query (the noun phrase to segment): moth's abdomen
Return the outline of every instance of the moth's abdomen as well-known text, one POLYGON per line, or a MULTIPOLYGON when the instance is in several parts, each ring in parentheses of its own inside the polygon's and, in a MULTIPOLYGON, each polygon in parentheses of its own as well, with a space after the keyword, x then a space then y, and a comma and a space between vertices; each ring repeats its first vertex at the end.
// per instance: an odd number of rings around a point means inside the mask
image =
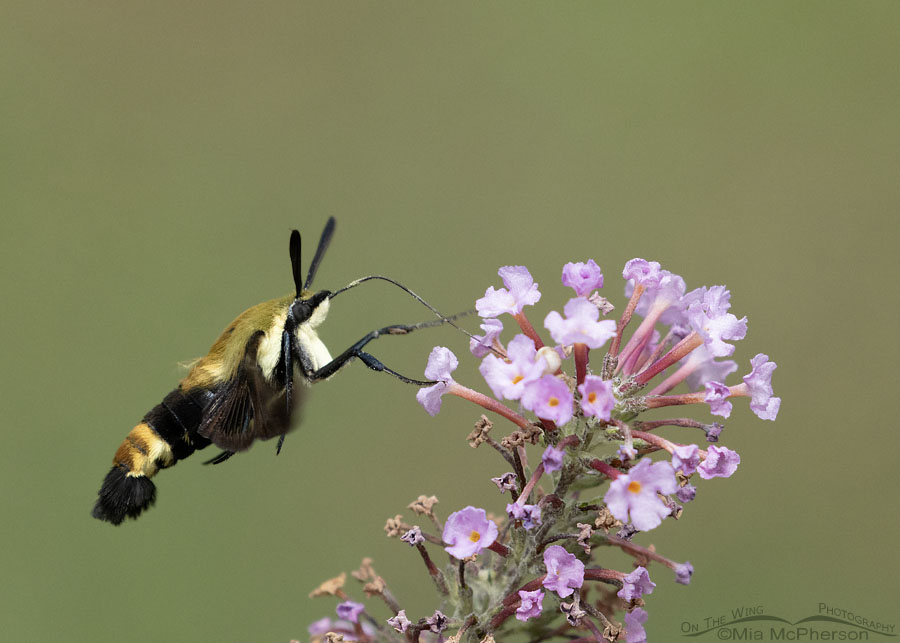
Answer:
POLYGON ((115 453, 112 468, 103 481, 92 515, 96 518, 118 525, 127 517, 134 518, 155 502, 156 494, 155 484, 149 479, 160 469, 168 467, 189 456, 196 450, 208 446, 210 441, 196 432, 209 401, 209 391, 195 389, 186 392, 178 388, 167 395, 163 401, 146 414, 142 421, 130 431, 115 453))

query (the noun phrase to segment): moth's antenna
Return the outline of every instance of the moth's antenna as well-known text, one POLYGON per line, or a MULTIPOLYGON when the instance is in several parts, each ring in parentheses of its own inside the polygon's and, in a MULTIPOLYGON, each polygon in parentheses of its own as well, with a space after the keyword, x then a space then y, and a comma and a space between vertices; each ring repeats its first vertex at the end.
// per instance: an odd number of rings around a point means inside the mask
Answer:
POLYGON ((302 289, 301 285, 302 281, 301 252, 301 236, 298 230, 294 229, 291 234, 289 247, 292 266, 293 278, 295 284, 296 294, 296 298, 300 297, 302 289))
POLYGON ((470 314, 475 311, 470 310, 448 317, 445 316, 434 307, 417 294, 405 286, 390 278, 379 275, 371 275, 354 280, 346 286, 330 294, 329 299, 333 298, 337 295, 369 280, 381 280, 386 281, 398 287, 425 306, 439 318, 439 323, 447 323, 469 337, 474 339, 474 335, 456 325, 453 321, 456 318, 470 314))
POLYGON ((329 245, 335 230, 336 222, 335 217, 329 217, 321 236, 319 242, 316 252, 310 265, 308 274, 304 285, 304 289, 308 289, 311 285, 320 263, 325 252, 329 245))

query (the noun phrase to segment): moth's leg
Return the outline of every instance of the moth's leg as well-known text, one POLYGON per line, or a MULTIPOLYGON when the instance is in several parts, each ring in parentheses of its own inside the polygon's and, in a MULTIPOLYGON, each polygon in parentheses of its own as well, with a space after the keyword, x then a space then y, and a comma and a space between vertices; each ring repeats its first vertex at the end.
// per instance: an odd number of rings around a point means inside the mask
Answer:
POLYGON ((390 374, 406 383, 422 386, 429 386, 437 382, 420 380, 407 377, 387 367, 372 355, 362 350, 368 343, 384 335, 404 335, 418 329, 443 324, 443 319, 409 325, 394 325, 371 331, 327 364, 316 370, 305 374, 310 382, 314 382, 331 377, 354 358, 359 358, 369 369, 390 374))

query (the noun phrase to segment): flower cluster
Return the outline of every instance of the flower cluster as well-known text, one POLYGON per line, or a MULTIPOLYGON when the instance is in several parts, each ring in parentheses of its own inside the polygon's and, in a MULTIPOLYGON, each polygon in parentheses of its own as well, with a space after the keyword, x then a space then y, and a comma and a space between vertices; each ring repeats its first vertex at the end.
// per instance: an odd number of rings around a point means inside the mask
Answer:
MULTIPOLYGON (((639 544, 640 533, 657 528, 669 517, 678 517, 698 492, 690 480, 729 477, 736 472, 741 456, 718 443, 723 425, 682 418, 643 419, 648 410, 691 404, 708 405, 711 414, 729 418, 734 398, 749 397, 751 411, 764 420, 775 420, 781 403, 770 385, 775 365, 762 352, 754 357, 740 383, 728 385, 724 380, 739 367, 730 357, 747 332, 747 319, 730 313, 730 293, 724 285, 687 290, 684 280, 653 262, 634 258, 623 267, 627 304, 618 319, 604 319, 613 306, 596 292, 605 284, 600 267, 593 261, 565 264, 561 283, 575 292, 560 311, 549 311, 542 323, 547 335, 538 332, 524 313, 543 296, 528 270, 523 265, 500 268, 504 288, 490 287, 475 304, 484 334, 471 336, 469 351, 480 363, 479 370, 493 397, 453 379, 459 360, 448 347, 433 348, 424 373, 434 383, 417 391, 417 398, 429 415, 437 415, 447 394, 464 399, 514 424, 511 432, 499 441, 489 435, 494 423, 484 414, 467 439, 473 447, 488 443, 512 470, 491 479, 494 491, 512 496, 500 518, 472 505, 454 512, 442 523, 434 512, 435 498, 421 497, 408 508, 432 522, 436 532, 405 523, 401 515, 389 520, 385 531, 417 549, 442 600, 434 613, 412 622, 374 572, 362 578, 366 594, 383 598, 394 616, 386 621, 367 620, 366 608, 338 592, 337 620, 326 636, 343 636, 344 640, 442 640, 444 628, 457 630, 447 641, 489 641, 519 624, 533 641, 548 639, 571 627, 568 637, 635 643, 646 640, 644 598, 656 588, 647 568, 654 562, 669 570, 675 583, 689 584, 694 566, 677 562, 639 544), (605 568, 596 555, 598 543, 620 548, 634 559, 633 571, 605 568), (701 440, 679 443, 662 436, 668 426, 694 428, 701 440), (442 569, 432 561, 428 546, 441 546, 455 563, 442 569), (531 469, 526 444, 540 444, 544 447, 531 469), (643 318, 625 342, 623 338, 634 314, 643 318), (516 329, 506 341, 501 340, 510 316, 516 329), (672 393, 681 384, 689 391, 672 393), (600 361, 590 359, 602 349, 600 361)), ((322 620, 309 629, 314 638, 322 638, 322 620)))

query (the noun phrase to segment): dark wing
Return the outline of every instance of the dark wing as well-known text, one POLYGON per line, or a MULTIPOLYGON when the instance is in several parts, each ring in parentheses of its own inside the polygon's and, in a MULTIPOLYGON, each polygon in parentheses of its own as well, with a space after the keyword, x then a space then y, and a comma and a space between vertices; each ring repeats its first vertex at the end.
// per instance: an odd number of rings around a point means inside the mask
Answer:
MULTIPOLYGON (((285 386, 272 385, 264 377, 257 363, 257 350, 264 333, 258 333, 248 344, 244 357, 234 377, 220 386, 207 409, 198 429, 198 433, 226 452, 246 451, 255 439, 268 439, 286 434, 291 429, 291 413, 287 410, 285 386)), ((293 390, 291 407, 296 407, 298 387, 293 390)), ((220 456, 213 460, 224 461, 220 456)))

